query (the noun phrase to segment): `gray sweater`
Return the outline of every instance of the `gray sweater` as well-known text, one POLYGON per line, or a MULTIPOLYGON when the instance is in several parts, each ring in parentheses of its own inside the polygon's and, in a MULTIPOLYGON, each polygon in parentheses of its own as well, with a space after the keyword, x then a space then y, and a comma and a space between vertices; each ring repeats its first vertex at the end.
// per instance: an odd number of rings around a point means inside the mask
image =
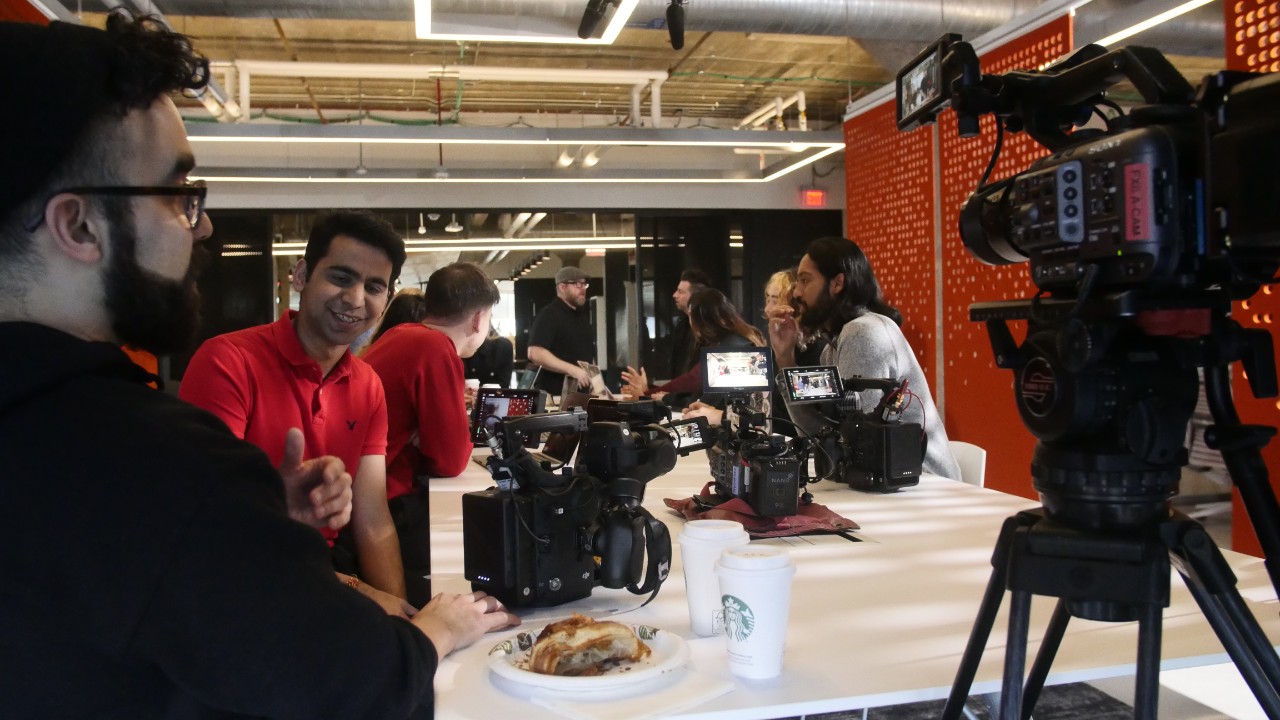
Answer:
MULTIPOLYGON (((906 379, 908 391, 913 395, 902 416, 904 422, 919 423, 927 435, 927 450, 923 463, 923 472, 959 480, 961 476, 956 462, 951 454, 945 428, 934 403, 925 376, 901 330, 891 319, 873 312, 866 311, 844 325, 835 343, 827 345, 822 354, 822 364, 836 366, 842 378, 858 376, 870 378, 890 378, 900 382, 906 379)), ((813 405, 790 405, 789 409, 796 424, 810 434, 819 430, 821 421, 813 405)), ((869 412, 877 406, 884 394, 879 390, 868 390, 857 393, 860 411, 869 412)))

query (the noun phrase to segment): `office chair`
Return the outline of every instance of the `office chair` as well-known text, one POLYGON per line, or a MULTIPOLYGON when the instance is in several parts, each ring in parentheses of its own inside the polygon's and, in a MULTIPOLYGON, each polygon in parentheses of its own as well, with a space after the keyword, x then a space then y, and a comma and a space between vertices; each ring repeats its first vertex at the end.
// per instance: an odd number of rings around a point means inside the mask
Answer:
POLYGON ((984 487, 987 451, 981 447, 967 442, 952 440, 948 442, 952 453, 960 469, 963 482, 979 487, 984 487))

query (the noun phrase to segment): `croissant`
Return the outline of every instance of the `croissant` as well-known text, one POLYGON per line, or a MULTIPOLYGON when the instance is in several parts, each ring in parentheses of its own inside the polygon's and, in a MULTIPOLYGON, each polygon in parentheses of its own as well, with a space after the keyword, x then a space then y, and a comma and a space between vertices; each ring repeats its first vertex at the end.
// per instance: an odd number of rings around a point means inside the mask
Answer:
POLYGON ((651 655, 651 649, 639 639, 631 627, 612 621, 597 621, 576 613, 570 618, 548 625, 540 634, 529 655, 529 670, 543 674, 569 676, 590 676, 597 675, 622 662, 636 662, 651 655))

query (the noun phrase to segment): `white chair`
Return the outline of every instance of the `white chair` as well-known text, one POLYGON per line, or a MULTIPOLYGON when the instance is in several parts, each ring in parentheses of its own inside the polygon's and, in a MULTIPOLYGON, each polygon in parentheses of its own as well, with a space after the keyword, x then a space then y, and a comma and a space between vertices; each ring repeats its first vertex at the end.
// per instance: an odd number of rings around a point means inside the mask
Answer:
POLYGON ((987 452, 983 447, 962 441, 950 440, 949 444, 951 452, 959 466, 963 482, 980 487, 984 487, 987 452))

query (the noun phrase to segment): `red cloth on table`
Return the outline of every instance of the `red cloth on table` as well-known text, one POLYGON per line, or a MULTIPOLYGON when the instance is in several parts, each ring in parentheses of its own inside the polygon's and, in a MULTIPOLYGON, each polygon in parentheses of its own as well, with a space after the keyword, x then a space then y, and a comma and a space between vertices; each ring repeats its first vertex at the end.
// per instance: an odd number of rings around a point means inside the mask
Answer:
MULTIPOLYGON (((797 515, 785 516, 758 516, 748 502, 740 498, 733 498, 704 511, 693 497, 682 499, 663 498, 665 504, 682 515, 686 520, 707 519, 717 519, 730 520, 741 523, 751 536, 757 538, 790 536, 821 531, 839 533, 860 528, 857 523, 834 512, 822 504, 800 502, 797 515)), ((707 484, 700 493, 700 497, 707 500, 713 499, 707 484)))

